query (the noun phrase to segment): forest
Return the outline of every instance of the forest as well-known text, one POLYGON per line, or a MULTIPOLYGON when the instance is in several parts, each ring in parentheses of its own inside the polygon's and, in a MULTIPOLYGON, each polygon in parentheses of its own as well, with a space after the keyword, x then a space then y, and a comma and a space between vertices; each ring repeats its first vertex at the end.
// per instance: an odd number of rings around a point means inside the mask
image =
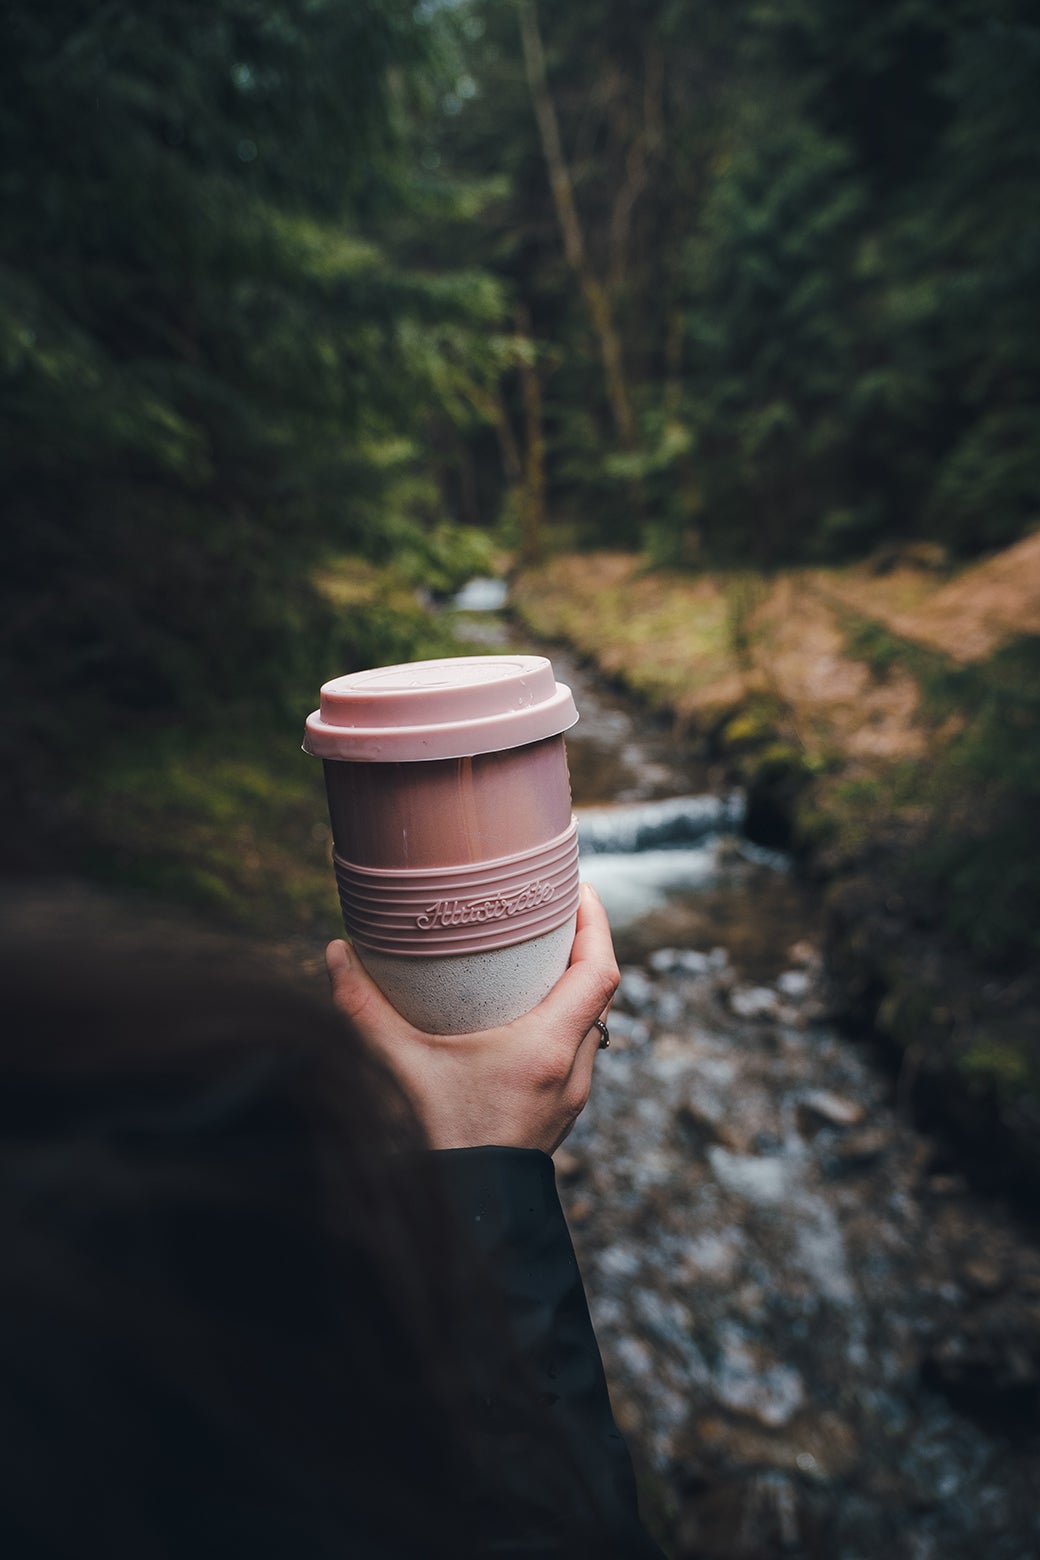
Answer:
MULTIPOLYGON (((1040 18, 1029 0, 112 0, 7 0, 0 63, 0 455, 5 491, 0 603, 4 880, 77 886, 232 926, 299 965, 338 927, 319 777, 298 746, 320 683, 349 669, 459 651, 452 597, 471 578, 509 576, 514 630, 561 647, 633 696, 650 724, 748 797, 753 849, 786 851, 829 927, 822 956, 842 1023, 886 1049, 898 1108, 944 1124, 978 1184, 1036 1205, 1040 1108, 1040 635, 1040 18), (801 676, 856 688, 838 712, 793 688, 801 676)), ((945 1220, 956 1260, 928 1248, 933 1294, 984 1297, 920 1368, 1005 1426, 1040 1403, 1040 1308, 1000 1316, 1004 1226, 952 1201, 962 1162, 870 1127, 874 1084, 862 1074, 855 1104, 818 1091, 803 1135, 822 1164, 807 1241, 818 1251, 850 1181, 873 1165, 891 1231, 924 1176, 929 1197, 915 1241, 945 1220), (973 1229, 984 1277, 965 1267, 973 1229)), ((674 1128, 676 1186, 697 1156, 739 1181, 743 1159, 776 1168, 769 1130, 695 1118, 674 1128)), ((845 1493, 853 1441, 822 1424, 782 1465, 858 1521, 845 1493)), ((715 1487, 716 1455, 758 1466, 777 1424, 709 1450, 700 1491, 660 1492, 660 1531, 715 1487)), ((877 1328, 887 1325, 889 1271, 913 1317, 920 1274, 910 1257, 882 1257, 863 1241, 877 1328)), ((706 944, 642 974, 644 989, 692 956, 734 1035, 740 1014, 706 944)), ((936 1475, 924 1452, 908 1509, 923 1533, 914 1556, 958 1555, 929 1528, 936 1475)), ((750 1120, 773 1056, 764 1041, 736 1093, 750 1120)), ((724 1512, 719 1547, 695 1553, 744 1560, 724 1512)), ((779 1537, 747 1550, 748 1560, 804 1551, 779 1537)), ((888 1436, 899 1414, 880 1396, 871 1411, 888 1436)), ((998 1511, 979 1472, 978 1521, 998 1511)), ((719 1337, 735 1326, 721 1279, 719 1337)), ((1020 1253, 1016 1261, 1040 1295, 1040 1267, 1020 1253)))
POLYGON ((1012 541, 1035 522, 1040 489, 1037 299, 1040 115, 1035 16, 1023 0, 745 0, 729 4, 584 0, 565 8, 497 0, 444 4, 173 0, 162 6, 10 5, 0 110, 6 155, 2 290, 4 455, 11 562, 4 572, 6 655, 22 702, 68 690, 100 731, 129 713, 193 712, 295 687, 309 644, 346 632, 345 656, 396 653, 391 622, 331 623, 307 583, 315 562, 333 551, 398 563, 418 581, 445 586, 474 568, 489 537, 535 557, 548 546, 607 544, 643 548, 653 562, 688 565, 837 559, 918 537, 962 558, 1012 541))
MULTIPOLYGON (((1040 505, 1040 32, 1025 0, 644 0, 581 0, 563 9, 529 1, 172 0, 160 6, 11 3, 0 116, 6 155, 0 322, 7 557, 3 575, 4 778, 11 864, 26 869, 79 853, 111 867, 111 823, 68 782, 118 774, 125 755, 259 741, 296 723, 328 671, 444 649, 446 628, 421 607, 504 557, 526 564, 577 548, 631 549, 654 568, 759 572, 912 556, 949 572, 1032 531, 1040 505)), ((970 794, 981 797, 964 879, 1010 927, 989 941, 1031 947, 1040 870, 1019 860, 1037 772, 1035 635, 972 692, 970 794), (1017 877, 1010 918, 1003 904, 1008 863, 1017 877)))
MULTIPOLYGON (((1040 91, 1040 32, 1022 0, 744 0, 737 4, 585 0, 564 9, 515 0, 216 3, 30 5, 10 5, 0 104, 6 173, 0 311, 7 560, 2 576, 9 853, 16 867, 50 862, 91 831, 94 812, 69 793, 68 768, 103 776, 114 755, 221 731, 231 743, 296 720, 327 670, 443 649, 446 630, 421 607, 506 556, 527 565, 577 548, 631 549, 656 569, 759 571, 909 556, 949 571, 1029 534, 1040 507, 1040 91)), ((1010 821, 985 893, 999 901, 1035 796, 1035 639, 1026 638, 976 698, 982 734, 973 756, 981 811, 1010 821)), ((1030 946, 1037 873, 1015 888, 1008 947, 1030 946)))

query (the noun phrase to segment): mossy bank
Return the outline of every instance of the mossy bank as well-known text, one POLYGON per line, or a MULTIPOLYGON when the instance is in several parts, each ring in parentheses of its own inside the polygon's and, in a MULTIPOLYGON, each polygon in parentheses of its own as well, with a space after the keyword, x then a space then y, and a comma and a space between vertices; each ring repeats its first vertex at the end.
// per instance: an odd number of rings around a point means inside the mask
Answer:
POLYGON ((1040 537, 954 575, 930 560, 761 575, 651 571, 633 554, 564 555, 517 577, 512 594, 516 612, 540 638, 566 641, 669 720, 748 791, 748 832, 762 843, 786 846, 821 885, 826 907, 826 954, 836 1002, 849 1024, 888 1043, 901 1104, 945 1129, 980 1178, 1027 1196, 1040 1190, 1040 863, 1035 817, 1040 796, 1040 590, 1040 537))

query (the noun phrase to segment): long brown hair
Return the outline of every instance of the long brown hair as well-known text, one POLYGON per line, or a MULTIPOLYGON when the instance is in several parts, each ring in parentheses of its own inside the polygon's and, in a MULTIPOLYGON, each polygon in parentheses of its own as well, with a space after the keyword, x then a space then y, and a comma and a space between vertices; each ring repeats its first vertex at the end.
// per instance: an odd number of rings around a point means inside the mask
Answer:
MULTIPOLYGON (((0 952, 3 1004, 0 1079, 0 1550, 8 1560, 61 1560, 97 1549, 110 1560, 201 1560, 208 1555, 262 1557, 451 1556, 480 1552, 482 1516, 502 1499, 482 1458, 472 1412, 470 1296, 485 1280, 450 1228, 414 1116, 391 1076, 322 1002, 267 975, 228 944, 123 929, 117 939, 83 933, 59 944, 9 933, 0 952)), ((544 1439, 546 1481, 564 1477, 549 1436, 544 1439)))

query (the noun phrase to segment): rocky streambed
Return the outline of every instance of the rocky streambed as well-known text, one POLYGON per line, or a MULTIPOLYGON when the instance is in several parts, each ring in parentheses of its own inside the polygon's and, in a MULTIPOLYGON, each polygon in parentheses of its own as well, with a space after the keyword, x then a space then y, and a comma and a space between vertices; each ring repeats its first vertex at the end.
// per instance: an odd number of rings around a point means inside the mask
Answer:
MULTIPOLYGON (((623 973, 589 1106, 557 1158, 558 1177, 582 1266, 617 1414, 638 1459, 649 1516, 674 1560, 977 1560, 1033 1560, 1040 1547, 1040 1248, 1034 1235, 998 1200, 973 1193, 948 1146, 919 1132, 900 1110, 898 1084, 881 1058, 841 1029, 832 1014, 847 1011, 847 993, 829 991, 821 966, 819 903, 781 855, 756 849, 743 836, 743 798, 723 792, 669 734, 562 653, 552 652, 558 674, 573 683, 583 719, 567 737, 586 877, 597 886, 610 912, 623 973)), ((502 646, 502 627, 485 619, 482 642, 502 646)))
POLYGON ((828 1024, 816 957, 807 945, 795 945, 787 968, 769 986, 743 982, 725 950, 659 949, 643 964, 626 966, 611 1022, 612 1048, 598 1058, 594 1095, 557 1164, 620 1422, 640 1454, 674 1554, 732 1560, 785 1556, 1025 1559, 1040 1552, 1040 1446, 1035 1435, 1040 1348, 1040 1254, 999 1206, 973 1198, 940 1148, 897 1120, 886 1075, 828 1024))

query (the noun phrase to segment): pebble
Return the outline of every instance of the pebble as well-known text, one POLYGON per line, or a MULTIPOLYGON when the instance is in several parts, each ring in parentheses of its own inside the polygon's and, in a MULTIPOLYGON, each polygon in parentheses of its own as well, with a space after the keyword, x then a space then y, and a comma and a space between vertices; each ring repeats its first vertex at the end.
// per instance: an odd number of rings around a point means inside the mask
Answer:
POLYGON ((780 1204, 787 1195, 791 1176, 791 1166, 783 1156, 763 1157, 735 1154, 717 1145, 708 1149, 708 1159, 718 1181, 728 1190, 752 1203, 770 1205, 780 1204))
POLYGON ((736 1467, 762 1467, 798 1473, 818 1484, 846 1477, 861 1460, 861 1447, 855 1430, 837 1414, 825 1412, 818 1414, 807 1411, 799 1414, 780 1434, 767 1432, 746 1422, 717 1415, 704 1416, 696 1423, 696 1438, 703 1451, 736 1467))
POLYGON ((960 1276, 970 1289, 981 1295, 991 1295, 997 1293, 1005 1286, 1006 1278, 1002 1266, 984 1256, 979 1256, 965 1262, 960 1269, 960 1276))
POLYGON ((771 1355, 762 1345, 747 1339, 730 1326, 725 1331, 720 1359, 713 1374, 716 1400, 762 1427, 774 1429, 786 1424, 803 1404, 806 1396, 803 1380, 795 1368, 771 1355))
POLYGON ((780 1004, 777 994, 773 989, 766 987, 748 987, 736 986, 729 993, 729 1006, 736 1016, 748 1019, 775 1018, 780 1004))
POLYGON ((717 966, 709 954, 694 950, 681 950, 669 948, 657 950, 651 954, 648 960, 649 967, 657 974, 670 975, 676 974, 697 977, 709 975, 717 966))
POLYGON ((720 1102, 706 1095, 693 1095, 678 1107, 675 1117, 681 1136, 693 1153, 703 1156, 710 1145, 718 1145, 737 1154, 745 1152, 748 1146, 747 1137, 728 1119, 720 1102))
POLYGON ((644 970, 637 966, 623 966, 620 972, 620 982, 615 1003, 637 1016, 643 1016, 653 1005, 657 995, 657 986, 647 975, 644 970))
POLYGON ((864 1120, 865 1110, 858 1101, 823 1090, 814 1090, 801 1100, 798 1107, 799 1122, 803 1131, 812 1130, 814 1126, 825 1125, 842 1128, 857 1125, 864 1120))
POLYGON ((619 1050, 644 1045, 650 1036, 650 1027, 644 1020, 612 1007, 608 1022, 612 1048, 619 1050))
POLYGON ((809 974, 803 969, 794 969, 783 972, 776 981, 778 990, 791 1000, 800 1000, 808 995, 812 984, 809 974))
POLYGON ((584 1159, 565 1146, 560 1146, 552 1156, 557 1176, 563 1179, 571 1179, 583 1173, 585 1168, 584 1159))
POLYGON ((666 989, 658 995, 655 1006, 655 1016, 662 1025, 673 1027, 678 1026, 682 1021, 685 1010, 685 1004, 681 993, 673 989, 666 989))
POLYGON ((824 1163, 824 1168, 832 1175, 868 1169, 891 1149, 893 1141, 891 1133, 879 1128, 850 1133, 832 1146, 824 1163))
POLYGON ((793 944, 788 950, 787 956, 792 965, 804 966, 815 963, 818 958, 818 951, 809 940, 802 939, 793 944))

